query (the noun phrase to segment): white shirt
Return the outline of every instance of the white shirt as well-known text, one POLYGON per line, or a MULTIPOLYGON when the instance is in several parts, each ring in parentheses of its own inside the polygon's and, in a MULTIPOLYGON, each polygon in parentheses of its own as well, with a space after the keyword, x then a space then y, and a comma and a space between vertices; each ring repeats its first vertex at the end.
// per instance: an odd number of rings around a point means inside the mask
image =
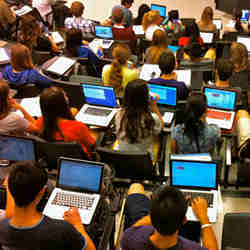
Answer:
POLYGON ((145 36, 147 40, 152 41, 153 35, 155 31, 159 29, 163 31, 164 31, 164 29, 157 25, 152 25, 148 27, 145 32, 145 36))

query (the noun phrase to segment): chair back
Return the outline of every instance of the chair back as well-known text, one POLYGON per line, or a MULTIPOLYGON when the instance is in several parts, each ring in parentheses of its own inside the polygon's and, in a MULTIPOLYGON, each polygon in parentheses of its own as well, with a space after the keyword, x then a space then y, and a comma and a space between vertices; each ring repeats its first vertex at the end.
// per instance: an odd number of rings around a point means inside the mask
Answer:
POLYGON ((42 51, 34 50, 33 48, 32 53, 32 57, 34 65, 40 66, 50 59, 54 57, 53 54, 49 51, 42 51))
POLYGON ((14 97, 15 98, 17 99, 30 98, 38 96, 41 92, 43 90, 36 85, 31 83, 21 86, 17 87, 13 84, 9 84, 11 89, 13 89, 17 90, 17 92, 14 97))

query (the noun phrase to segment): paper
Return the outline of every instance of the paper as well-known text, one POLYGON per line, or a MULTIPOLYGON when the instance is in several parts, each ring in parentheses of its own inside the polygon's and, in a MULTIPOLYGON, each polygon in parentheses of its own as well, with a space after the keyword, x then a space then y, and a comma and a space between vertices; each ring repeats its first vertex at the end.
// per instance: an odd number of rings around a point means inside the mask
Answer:
POLYGON ((203 40, 203 42, 207 44, 212 43, 213 39, 214 33, 210 32, 212 33, 206 32, 200 32, 200 36, 203 40))
POLYGON ((161 73, 161 71, 158 65, 156 64, 144 64, 141 69, 140 75, 140 79, 142 79, 146 81, 148 81, 154 78, 156 78, 160 77, 161 73))
POLYGON ((138 35, 144 35, 144 33, 143 26, 141 25, 133 25, 133 27, 132 27, 135 34, 138 35))
POLYGON ((8 54, 7 54, 5 49, 4 48, 0 48, 0 62, 7 61, 9 61, 10 58, 9 58, 8 54))
MULTIPOLYGON (((39 117, 43 114, 41 114, 40 103, 40 97, 38 96, 39 97, 27 98, 22 99, 21 103, 20 104, 31 116, 35 117, 39 117)), ((18 110, 16 113, 23 117, 23 116, 22 112, 18 110)))
POLYGON ((20 9, 16 10, 15 12, 17 16, 21 16, 26 14, 32 11, 32 8, 27 5, 24 6, 20 9))
POLYGON ((61 43, 65 42, 64 41, 63 37, 61 36, 59 32, 52 32, 51 35, 53 39, 56 44, 61 43))
POLYGON ((190 87, 191 85, 191 70, 189 69, 187 70, 176 70, 175 72, 177 75, 177 81, 180 81, 185 83, 187 87, 190 87))
POLYGON ((76 61, 72 59, 65 57, 59 57, 52 65, 47 68, 47 72, 48 71, 55 73, 59 75, 63 75, 68 69, 74 65, 76 61))

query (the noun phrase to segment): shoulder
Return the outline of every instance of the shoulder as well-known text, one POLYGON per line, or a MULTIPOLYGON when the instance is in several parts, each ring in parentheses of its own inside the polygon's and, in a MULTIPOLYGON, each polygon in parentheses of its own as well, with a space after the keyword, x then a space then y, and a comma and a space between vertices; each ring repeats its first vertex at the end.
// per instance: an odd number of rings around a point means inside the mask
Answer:
POLYGON ((180 244, 181 248, 182 249, 186 250, 185 249, 189 250, 187 249, 198 250, 207 250, 209 249, 199 246, 201 245, 195 242, 184 238, 180 236, 178 238, 178 243, 180 244))

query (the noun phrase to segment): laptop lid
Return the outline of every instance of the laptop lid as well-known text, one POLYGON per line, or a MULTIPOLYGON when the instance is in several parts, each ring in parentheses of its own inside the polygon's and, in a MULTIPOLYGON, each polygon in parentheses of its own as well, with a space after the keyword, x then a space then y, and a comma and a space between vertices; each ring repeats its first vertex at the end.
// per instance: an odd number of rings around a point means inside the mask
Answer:
POLYGON ((95 28, 95 33, 96 37, 104 39, 113 39, 113 37, 112 26, 106 26, 96 25, 94 26, 95 28))
POLYGON ((213 24, 215 24, 217 29, 217 30, 221 30, 222 28, 222 20, 220 19, 213 19, 213 24))
POLYGON ((25 137, 19 137, 11 135, 2 135, 1 133, 0 138, 0 159, 4 160, 15 161, 19 161, 30 160, 35 161, 37 160, 35 140, 25 137))
POLYGON ((0 48, 0 64, 2 64, 9 63, 10 59, 10 55, 8 49, 6 48, 0 48))
POLYGON ((248 22, 249 18, 249 14, 250 10, 246 9, 243 9, 242 12, 242 16, 240 20, 242 22, 248 22))
POLYGON ((165 18, 166 16, 166 6, 155 4, 151 4, 151 10, 155 10, 159 11, 161 17, 165 18))
POLYGON ((114 88, 109 86, 94 85, 86 84, 82 84, 83 93, 85 97, 85 101, 87 104, 101 106, 109 107, 113 108, 118 106, 117 105, 114 88))
POLYGON ((147 81, 151 80, 151 79, 160 77, 161 73, 161 71, 158 64, 144 64, 141 69, 139 78, 144 80, 147 81))
POLYGON ((56 187, 63 189, 79 192, 92 193, 100 193, 101 191, 104 164, 99 162, 94 162, 82 160, 66 158, 60 157, 58 161, 58 171, 56 187))
POLYGON ((213 32, 200 32, 200 37, 203 39, 204 43, 209 44, 213 42, 214 34, 213 32))
POLYGON ((240 43, 244 44, 246 47, 249 53, 250 51, 250 37, 246 36, 237 36, 237 42, 240 43))
POLYGON ((210 161, 198 161, 178 160, 170 160, 170 185, 178 188, 191 189, 218 190, 218 182, 217 178, 218 174, 217 172, 218 170, 217 163, 210 161))
POLYGON ((159 95, 159 99, 157 103, 161 105, 167 106, 172 108, 176 108, 177 100, 177 88, 175 87, 163 85, 153 84, 148 84, 149 88, 149 90, 151 93, 155 93, 159 95))
POLYGON ((235 90, 229 90, 217 88, 209 87, 205 87, 204 86, 203 91, 207 98, 207 106, 208 108, 217 109, 228 111, 234 111, 235 109, 236 100, 237 96, 237 91, 235 90))

